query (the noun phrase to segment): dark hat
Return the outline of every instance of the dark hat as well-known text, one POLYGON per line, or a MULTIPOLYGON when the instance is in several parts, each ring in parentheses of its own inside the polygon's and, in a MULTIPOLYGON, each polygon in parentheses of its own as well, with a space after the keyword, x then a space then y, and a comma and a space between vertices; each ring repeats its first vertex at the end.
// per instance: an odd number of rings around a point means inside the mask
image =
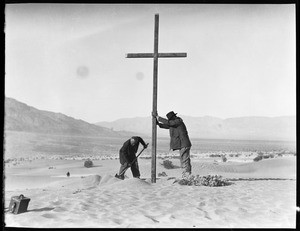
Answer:
POLYGON ((177 113, 175 113, 172 111, 170 111, 170 112, 166 114, 166 115, 168 119, 169 120, 173 118, 173 117, 177 115, 177 113))

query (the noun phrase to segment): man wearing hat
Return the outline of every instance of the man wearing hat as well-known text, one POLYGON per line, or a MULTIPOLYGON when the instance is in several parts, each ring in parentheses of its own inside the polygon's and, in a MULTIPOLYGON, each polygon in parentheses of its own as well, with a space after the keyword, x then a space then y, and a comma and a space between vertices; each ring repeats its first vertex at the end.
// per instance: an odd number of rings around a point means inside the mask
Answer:
POLYGON ((182 119, 181 118, 176 116, 178 114, 171 111, 166 115, 167 119, 161 117, 157 115, 156 117, 157 121, 157 124, 160 128, 169 129, 170 137, 170 149, 175 150, 179 150, 180 154, 181 169, 182 168, 183 169, 183 173, 182 174, 183 178, 188 177, 191 173, 191 172, 190 149, 192 145, 190 141, 186 127, 182 119))
MULTIPOLYGON (((133 136, 125 142, 119 152, 119 158, 121 166, 119 172, 119 174, 121 174, 126 167, 131 167, 132 174, 134 178, 138 178, 140 177, 140 173, 137 159, 131 166, 130 163, 136 158, 136 154, 140 143, 145 147, 143 148, 147 148, 147 145, 141 137, 137 136, 133 136)), ((125 171, 123 174, 119 175, 121 179, 125 179, 124 178, 125 171)))

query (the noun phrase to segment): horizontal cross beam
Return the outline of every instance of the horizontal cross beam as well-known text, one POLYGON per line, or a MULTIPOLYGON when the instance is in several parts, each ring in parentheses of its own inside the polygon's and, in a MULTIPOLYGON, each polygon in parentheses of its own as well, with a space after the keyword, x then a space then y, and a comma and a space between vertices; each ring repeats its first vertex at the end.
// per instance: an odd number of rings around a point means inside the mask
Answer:
MULTIPOLYGON (((126 53, 126 58, 152 58, 154 57, 154 53, 128 53, 127 55, 126 53)), ((158 53, 158 58, 164 58, 181 57, 187 57, 187 53, 158 53)))

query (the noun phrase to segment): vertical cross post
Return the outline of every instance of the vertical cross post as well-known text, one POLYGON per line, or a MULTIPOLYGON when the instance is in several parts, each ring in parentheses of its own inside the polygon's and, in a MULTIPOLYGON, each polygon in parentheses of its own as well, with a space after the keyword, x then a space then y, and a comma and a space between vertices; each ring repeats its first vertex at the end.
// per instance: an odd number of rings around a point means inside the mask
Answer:
MULTIPOLYGON (((158 73, 158 58, 166 58, 183 57, 187 57, 187 53, 158 53, 158 47, 159 25, 159 14, 155 14, 154 40, 154 52, 152 53, 130 53, 126 54, 126 58, 153 58, 153 102, 152 115, 157 115, 157 99, 158 79, 157 77, 158 73)), ((157 131, 156 118, 152 116, 152 148, 151 177, 151 181, 152 183, 156 183, 156 160, 157 138, 157 131)))
MULTIPOLYGON (((159 16, 157 13, 155 16, 154 41, 154 47, 153 68, 153 106, 152 113, 153 115, 157 115, 157 95, 158 83, 157 79, 158 67, 158 44, 159 24, 159 16)), ((157 131, 156 118, 152 116, 152 144, 151 173, 151 181, 152 183, 156 183, 156 160, 157 140, 157 131)))

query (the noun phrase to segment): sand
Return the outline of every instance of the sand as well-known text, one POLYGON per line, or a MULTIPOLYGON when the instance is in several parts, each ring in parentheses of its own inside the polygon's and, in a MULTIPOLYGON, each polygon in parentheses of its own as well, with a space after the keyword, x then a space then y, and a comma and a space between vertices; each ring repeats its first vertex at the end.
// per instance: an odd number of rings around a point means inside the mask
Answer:
MULTIPOLYGON (((133 179, 130 169, 126 172, 126 180, 119 180, 113 176, 119 171, 119 160, 93 160, 95 167, 85 168, 82 160, 48 160, 24 161, 21 165, 5 167, 5 208, 9 207, 10 197, 22 194, 30 199, 27 212, 16 215, 5 211, 5 223, 7 227, 60 228, 296 228, 296 157, 280 157, 282 158, 265 159, 258 162, 241 162, 232 160, 224 163, 216 162, 212 159, 192 159, 192 168, 193 174, 202 176, 210 174, 217 174, 229 179, 232 184, 221 187, 193 186, 181 185, 174 183, 174 178, 179 178, 181 174, 181 168, 167 169, 161 165, 162 160, 157 160, 157 173, 165 172, 168 176, 157 178, 156 183, 151 183, 151 159, 140 159, 139 163, 142 179, 133 179), (65 176, 69 170, 71 177, 65 176)), ((171 159, 175 166, 180 166, 178 159, 171 159)))

